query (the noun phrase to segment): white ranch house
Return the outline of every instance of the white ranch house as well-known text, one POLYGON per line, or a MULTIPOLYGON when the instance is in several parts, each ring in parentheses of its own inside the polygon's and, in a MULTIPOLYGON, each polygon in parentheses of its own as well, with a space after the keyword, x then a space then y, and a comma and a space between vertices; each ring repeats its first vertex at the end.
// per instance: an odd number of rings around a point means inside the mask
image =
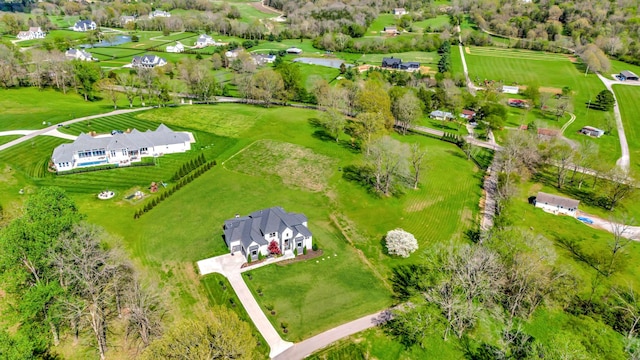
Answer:
POLYGON ((304 253, 304 249, 312 249, 312 235, 307 226, 307 217, 303 214, 286 212, 279 206, 257 211, 247 216, 231 218, 224 222, 224 236, 227 247, 231 253, 239 253, 254 260, 258 259, 259 254, 268 255, 268 245, 275 240, 283 253, 297 251, 298 256, 304 253))
POLYGON ((148 16, 150 19, 158 17, 162 17, 166 18, 171 17, 171 14, 168 12, 161 10, 155 10, 148 15, 148 16))
POLYGON ((80 49, 73 49, 73 48, 66 51, 65 54, 66 57, 72 60, 88 61, 92 61, 96 60, 90 53, 84 50, 80 49))
POLYGON ((579 201, 572 199, 550 194, 539 191, 534 202, 536 207, 555 214, 562 214, 571 216, 575 217, 579 205, 579 201))
POLYGON ((203 34, 199 36, 194 44, 195 48, 203 48, 209 46, 220 46, 228 44, 226 43, 220 42, 216 42, 212 37, 206 34, 203 34))
POLYGON ((28 31, 21 31, 16 35, 17 39, 24 40, 29 40, 45 38, 46 34, 41 28, 42 27, 30 27, 28 31))
POLYGON ((171 46, 171 45, 166 47, 166 51, 169 53, 180 53, 184 52, 185 48, 183 44, 181 42, 177 41, 175 45, 171 46))
POLYGON ((135 129, 128 133, 122 133, 114 131, 112 135, 102 135, 93 137, 87 134, 81 133, 73 143, 60 145, 55 148, 52 155, 51 161, 56 171, 65 171, 87 167, 111 164, 116 164, 120 166, 127 166, 135 162, 139 162, 144 157, 155 157, 173 153, 181 153, 190 150, 193 139, 192 134, 185 132, 176 132, 161 124, 155 131, 149 130, 142 132, 135 129))
POLYGON ((73 31, 80 32, 84 32, 92 30, 96 30, 97 26, 95 22, 91 20, 80 20, 75 23, 73 27, 73 31))

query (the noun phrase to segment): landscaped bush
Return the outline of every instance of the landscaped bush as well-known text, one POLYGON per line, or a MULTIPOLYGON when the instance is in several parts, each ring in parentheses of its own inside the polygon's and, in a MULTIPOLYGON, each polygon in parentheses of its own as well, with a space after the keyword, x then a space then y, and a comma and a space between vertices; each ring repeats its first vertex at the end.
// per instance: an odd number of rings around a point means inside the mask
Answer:
POLYGON ((386 246, 389 254, 393 255, 397 255, 401 256, 405 258, 409 257, 411 253, 415 252, 418 248, 418 243, 416 239, 412 234, 407 232, 402 229, 396 229, 388 232, 385 238, 386 246))

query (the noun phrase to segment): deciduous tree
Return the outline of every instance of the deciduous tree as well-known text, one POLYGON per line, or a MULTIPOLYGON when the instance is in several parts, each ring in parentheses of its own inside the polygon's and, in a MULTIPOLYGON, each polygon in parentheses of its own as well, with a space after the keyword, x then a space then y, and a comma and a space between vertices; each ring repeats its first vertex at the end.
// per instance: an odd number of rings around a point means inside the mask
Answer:
POLYGON ((385 240, 386 247, 390 255, 397 255, 406 258, 410 256, 414 252, 418 249, 418 243, 414 235, 399 228, 392 230, 386 233, 385 240))

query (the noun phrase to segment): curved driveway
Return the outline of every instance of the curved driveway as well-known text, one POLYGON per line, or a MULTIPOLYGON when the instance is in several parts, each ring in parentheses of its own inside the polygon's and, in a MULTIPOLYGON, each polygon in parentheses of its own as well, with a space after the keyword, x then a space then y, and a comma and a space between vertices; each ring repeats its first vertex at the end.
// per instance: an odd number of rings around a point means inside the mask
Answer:
POLYGON ((617 99, 612 88, 613 85, 623 85, 640 86, 640 83, 624 83, 619 81, 607 79, 601 74, 597 73, 597 75, 609 91, 613 94, 614 100, 614 107, 613 107, 620 144, 622 156, 616 162, 617 166, 628 171, 630 164, 630 154, 627 140, 617 99))

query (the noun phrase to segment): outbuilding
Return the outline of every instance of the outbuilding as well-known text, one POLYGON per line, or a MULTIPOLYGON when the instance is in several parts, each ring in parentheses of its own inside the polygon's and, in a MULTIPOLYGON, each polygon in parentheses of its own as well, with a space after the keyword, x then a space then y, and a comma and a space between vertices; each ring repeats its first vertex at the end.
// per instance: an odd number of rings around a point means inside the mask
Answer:
POLYGON ((502 87, 502 92, 508 94, 518 94, 519 92, 519 87, 517 86, 506 86, 506 85, 502 87))
POLYGON ((571 216, 575 217, 579 205, 579 201, 572 199, 550 194, 539 191, 534 201, 535 207, 540 208, 548 212, 556 214, 562 214, 571 216))
POLYGON ((584 126, 580 131, 580 133, 590 136, 599 138, 605 134, 605 131, 594 127, 588 126, 584 126))
POLYGON ((625 81, 629 81, 627 80, 634 81, 638 81, 639 79, 638 75, 628 70, 624 70, 620 72, 619 76, 620 80, 625 81))

